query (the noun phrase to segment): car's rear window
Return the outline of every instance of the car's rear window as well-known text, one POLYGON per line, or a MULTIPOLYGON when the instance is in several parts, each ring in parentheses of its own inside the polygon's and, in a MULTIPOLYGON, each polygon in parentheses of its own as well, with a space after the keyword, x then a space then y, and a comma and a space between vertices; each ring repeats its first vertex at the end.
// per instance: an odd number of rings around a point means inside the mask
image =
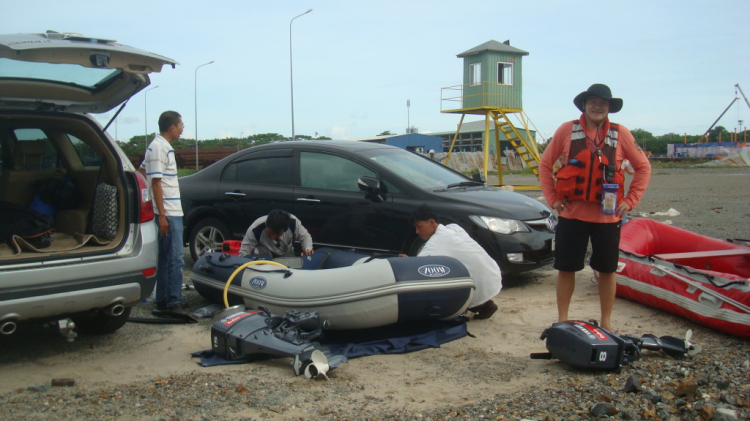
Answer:
POLYGON ((87 166, 97 166, 101 164, 101 157, 97 153, 92 150, 90 146, 75 136, 68 134, 68 138, 69 138, 74 148, 82 163, 87 166))
POLYGON ((234 182, 285 185, 291 184, 291 171, 292 161, 291 157, 263 157, 259 158, 233 162, 226 167, 221 178, 223 182, 234 182))
POLYGON ((42 130, 34 128, 23 128, 13 130, 14 137, 16 138, 13 155, 13 164, 15 169, 21 169, 25 170, 59 168, 61 167, 55 148, 42 130))
POLYGON ((119 69, 111 69, 89 68, 73 64, 60 64, 27 62, 0 58, 0 79, 14 79, 37 80, 56 82, 66 84, 71 84, 90 89, 94 89, 100 85, 110 80, 121 72, 119 69))

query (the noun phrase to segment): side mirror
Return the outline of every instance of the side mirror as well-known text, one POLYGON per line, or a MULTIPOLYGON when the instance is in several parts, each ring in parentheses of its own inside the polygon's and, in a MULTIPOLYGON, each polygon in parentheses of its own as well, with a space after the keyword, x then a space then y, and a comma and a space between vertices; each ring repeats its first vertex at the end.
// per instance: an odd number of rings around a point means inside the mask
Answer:
POLYGON ((486 179, 484 175, 484 173, 480 172, 478 173, 476 173, 472 174, 472 178, 471 176, 472 181, 479 182, 483 184, 486 184, 486 179))
POLYGON ((382 192, 381 185, 379 180, 375 178, 367 176, 363 176, 359 178, 357 183, 360 190, 367 193, 366 197, 373 201, 378 203, 385 201, 381 194, 382 192))

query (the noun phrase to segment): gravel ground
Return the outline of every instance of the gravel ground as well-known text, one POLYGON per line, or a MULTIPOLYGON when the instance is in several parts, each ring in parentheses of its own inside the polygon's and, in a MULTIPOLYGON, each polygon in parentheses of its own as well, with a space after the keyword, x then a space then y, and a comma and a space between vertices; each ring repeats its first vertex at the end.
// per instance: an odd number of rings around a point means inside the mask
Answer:
MULTIPOLYGON (((281 382, 270 373, 289 369, 285 363, 248 364, 239 369, 220 372, 194 371, 118 384, 79 381, 70 387, 54 387, 48 382, 31 384, 0 395, 0 419, 48 420, 67 419, 94 420, 212 420, 217 419, 266 420, 270 419, 291 420, 577 420, 609 418, 631 420, 750 420, 750 342, 705 329, 699 337, 704 352, 678 361, 659 353, 650 353, 618 373, 580 371, 558 364, 532 379, 538 384, 517 382, 529 372, 529 360, 510 356, 503 358, 502 346, 492 357, 477 350, 447 347, 410 354, 410 362, 421 368, 400 378, 385 367, 389 360, 380 356, 355 360, 360 368, 392 375, 402 388, 435 387, 435 395, 426 407, 423 400, 392 406, 399 397, 380 386, 361 381, 355 370, 335 369, 329 382, 287 376, 281 382), (456 403, 449 400, 450 390, 440 390, 440 379, 463 388, 477 388, 473 398, 456 403)), ((649 216, 661 221, 671 220, 673 225, 718 238, 750 238, 750 168, 655 170, 649 190, 632 216, 676 209, 680 216, 649 216)), ((72 364, 86 362, 88 348, 100 347, 113 358, 123 358, 150 344, 160 327, 141 324, 138 336, 129 336, 130 345, 121 349, 84 337, 76 339, 76 348, 38 345, 43 349, 29 358, 22 349, 38 337, 24 337, 25 343, 0 341, 0 370, 25 359, 42 366, 51 353, 64 352, 72 364)), ((539 271, 504 280, 510 287, 534 289, 540 277, 549 276, 550 271, 539 271)), ((185 291, 186 305, 193 310, 208 303, 192 291, 185 291)), ((533 180, 517 176, 505 176, 505 184, 533 184, 533 180)), ((153 304, 136 305, 134 315, 146 315, 153 304)), ((645 308, 643 317, 651 317, 659 311, 645 308)), ((512 346, 513 338, 501 338, 497 340, 512 346)), ((201 327, 209 328, 210 320, 202 320, 201 327)), ((539 197, 539 192, 525 192, 531 197, 539 197)))

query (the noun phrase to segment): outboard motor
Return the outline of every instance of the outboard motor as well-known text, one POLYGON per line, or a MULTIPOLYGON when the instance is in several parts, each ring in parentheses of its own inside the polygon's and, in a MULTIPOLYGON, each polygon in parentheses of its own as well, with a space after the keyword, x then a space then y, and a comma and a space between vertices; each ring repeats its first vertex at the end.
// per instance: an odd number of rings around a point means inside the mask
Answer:
POLYGON ((689 341, 669 336, 663 336, 658 338, 653 335, 644 335, 640 338, 632 335, 618 335, 601 328, 593 321, 588 322, 578 321, 568 321, 559 323, 554 323, 551 327, 544 330, 540 338, 546 342, 547 353, 531 353, 531 359, 550 359, 555 358, 567 364, 580 368, 609 370, 619 373, 623 367, 641 358, 641 349, 656 351, 662 350, 669 355, 678 359, 684 357, 692 347, 689 341))
POLYGON ((316 312, 308 312, 288 311, 284 317, 272 313, 268 308, 263 307, 255 311, 246 311, 242 305, 228 308, 215 316, 211 332, 212 351, 229 361, 249 359, 255 356, 264 355, 294 358, 293 367, 296 375, 304 374, 309 378, 320 376, 326 377, 326 371, 348 363, 346 356, 332 354, 329 349, 313 341, 321 337, 323 327, 316 312))

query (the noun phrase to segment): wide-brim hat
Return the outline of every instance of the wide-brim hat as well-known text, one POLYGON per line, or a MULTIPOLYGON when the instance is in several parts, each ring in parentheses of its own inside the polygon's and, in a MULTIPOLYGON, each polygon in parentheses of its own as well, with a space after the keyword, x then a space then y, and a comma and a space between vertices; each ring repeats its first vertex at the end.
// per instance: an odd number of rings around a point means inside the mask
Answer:
POLYGON ((621 98, 613 98, 610 88, 606 85, 602 84, 593 84, 585 91, 577 95, 574 99, 574 103, 581 112, 585 112, 585 103, 590 96, 596 96, 610 101, 610 105, 609 113, 617 113, 622 109, 623 101, 621 98))

